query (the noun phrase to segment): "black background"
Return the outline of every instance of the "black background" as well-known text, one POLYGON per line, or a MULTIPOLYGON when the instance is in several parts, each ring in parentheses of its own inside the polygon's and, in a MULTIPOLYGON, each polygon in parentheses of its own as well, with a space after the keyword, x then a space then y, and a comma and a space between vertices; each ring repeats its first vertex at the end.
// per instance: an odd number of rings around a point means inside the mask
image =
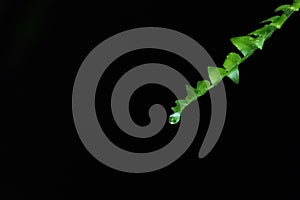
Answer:
MULTIPOLYGON (((154 198, 180 196, 187 198, 193 196, 204 199, 208 196, 226 198, 263 197, 280 196, 284 199, 297 199, 300 175, 299 168, 298 111, 298 86, 300 14, 296 12, 266 43, 263 51, 259 51, 240 66, 240 84, 236 85, 229 80, 225 80, 228 104, 227 116, 224 129, 219 141, 210 154, 203 159, 196 158, 203 136, 199 134, 189 150, 179 159, 166 168, 148 174, 131 174, 119 172, 103 165, 91 156, 82 144, 76 132, 73 122, 71 104, 73 83, 77 72, 83 60, 93 48, 105 39, 127 29, 149 26, 165 27, 182 32, 198 41, 209 53, 217 65, 221 65, 228 52, 236 50, 230 42, 231 37, 244 35, 260 27, 259 22, 274 15, 273 11, 277 6, 290 1, 242 1, 108 1, 20 1, 1 1, 0 9, 1 19, 1 111, 1 182, 3 191, 2 195, 9 195, 11 199, 38 198, 70 199, 74 197, 90 198, 93 196, 100 199, 109 197, 136 198, 150 197, 154 198)), ((168 110, 173 104, 172 93, 169 97, 158 97, 168 110)), ((140 114, 132 109, 133 116, 142 116, 147 112, 140 114)), ((203 97, 205 103, 210 97, 203 97)), ((203 110, 207 103, 200 105, 203 110)))

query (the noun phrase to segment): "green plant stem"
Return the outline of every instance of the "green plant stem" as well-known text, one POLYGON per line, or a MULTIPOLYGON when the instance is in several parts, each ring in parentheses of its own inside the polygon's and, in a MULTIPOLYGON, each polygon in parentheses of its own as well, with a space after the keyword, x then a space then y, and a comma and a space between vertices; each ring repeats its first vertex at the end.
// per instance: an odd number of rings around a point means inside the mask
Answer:
POLYGON ((284 13, 280 16, 275 16, 264 21, 261 23, 271 22, 260 29, 259 29, 245 36, 236 37, 231 39, 232 43, 238 48, 243 55, 243 57, 233 52, 228 54, 224 63, 224 68, 211 67, 209 66, 208 72, 209 74, 210 82, 206 80, 202 81, 199 81, 196 88, 186 85, 187 97, 183 100, 179 100, 175 101, 176 106, 171 109, 175 112, 169 117, 169 121, 171 124, 175 124, 179 122, 181 114, 185 108, 187 106, 194 101, 211 89, 218 85, 219 81, 220 83, 224 77, 228 77, 236 83, 238 84, 239 80, 239 74, 238 69, 239 65, 249 58, 254 52, 258 49, 262 50, 263 45, 266 40, 270 38, 275 31, 276 30, 281 28, 283 24, 287 21, 294 12, 299 10, 300 6, 300 0, 294 0, 294 3, 291 5, 284 5, 280 6, 275 10, 276 12, 281 11, 284 13))

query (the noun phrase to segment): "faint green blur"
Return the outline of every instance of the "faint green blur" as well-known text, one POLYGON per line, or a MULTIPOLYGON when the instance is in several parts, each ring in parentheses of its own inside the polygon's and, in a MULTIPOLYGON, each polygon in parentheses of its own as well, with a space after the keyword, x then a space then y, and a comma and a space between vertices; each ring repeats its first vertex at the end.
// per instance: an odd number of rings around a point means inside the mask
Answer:
POLYGON ((31 0, 27 1, 15 0, 8 1, 0 1, 0 11, 2 27, 2 33, 4 33, 4 58, 2 61, 5 67, 11 72, 19 71, 26 59, 29 54, 32 50, 42 39, 43 34, 45 34, 47 29, 47 18, 49 17, 50 5, 50 1, 44 0, 31 0))

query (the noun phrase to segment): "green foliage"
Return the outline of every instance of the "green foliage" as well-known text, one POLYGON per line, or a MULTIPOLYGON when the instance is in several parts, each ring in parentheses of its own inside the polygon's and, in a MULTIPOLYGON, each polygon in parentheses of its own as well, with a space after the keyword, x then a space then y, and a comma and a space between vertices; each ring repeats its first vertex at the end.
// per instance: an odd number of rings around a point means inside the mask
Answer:
POLYGON ((275 9, 275 12, 282 11, 286 14, 288 13, 291 8, 291 5, 282 5, 278 7, 275 9))
POLYGON ((263 21, 262 22, 262 23, 271 22, 270 25, 276 27, 274 28, 280 29, 284 23, 287 19, 288 18, 286 14, 282 14, 281 16, 275 16, 263 21))
POLYGON ((223 68, 221 68, 209 66, 208 69, 208 73, 210 80, 213 86, 214 85, 215 85, 219 83, 223 78, 226 74, 226 70, 223 68))
POLYGON ((257 47, 256 44, 255 39, 249 36, 239 36, 241 37, 237 37, 231 38, 231 41, 244 56, 249 56, 255 51, 257 47))
POLYGON ((203 81, 198 81, 197 84, 197 97, 199 97, 205 94, 209 89, 211 85, 209 81, 205 80, 201 80, 203 81))
POLYGON ((232 52, 228 54, 226 58, 226 60, 225 60, 223 65, 226 70, 229 71, 234 68, 238 66, 240 63, 242 59, 241 59, 240 55, 239 55, 236 53, 235 53, 232 52))
POLYGON ((186 85, 186 87, 187 95, 185 100, 188 102, 193 101, 197 98, 196 93, 196 89, 190 86, 191 85, 186 85))
POLYGON ((174 112, 175 113, 181 113, 183 109, 184 109, 188 102, 185 100, 176 100, 175 102, 176 106, 174 107, 172 107, 172 109, 174 112))
POLYGON ((275 29, 276 28, 268 24, 267 25, 248 34, 249 35, 257 36, 258 38, 262 38, 264 40, 268 39, 269 34, 273 32, 275 29))
POLYGON ((242 36, 231 38, 231 41, 236 48, 240 51, 243 57, 238 54, 234 52, 230 52, 227 56, 223 64, 223 68, 218 67, 208 66, 208 72, 209 80, 203 80, 197 82, 197 88, 193 88, 191 85, 186 85, 187 97, 183 100, 176 100, 175 102, 176 106, 171 109, 175 112, 169 118, 169 122, 172 124, 176 124, 180 120, 180 116, 185 107, 195 100, 199 97, 203 95, 209 90, 218 84, 225 77, 230 78, 234 83, 239 84, 239 65, 254 53, 258 49, 262 50, 264 45, 265 41, 271 37, 273 33, 276 29, 280 29, 286 21, 295 11, 299 11, 300 7, 300 0, 294 0, 292 5, 282 5, 276 8, 274 12, 280 12, 283 14, 274 16, 261 22, 266 24, 262 27, 252 32, 245 36, 242 36))
POLYGON ((235 67, 235 68, 231 70, 231 72, 227 75, 234 83, 238 84, 239 82, 239 71, 238 67, 235 67))

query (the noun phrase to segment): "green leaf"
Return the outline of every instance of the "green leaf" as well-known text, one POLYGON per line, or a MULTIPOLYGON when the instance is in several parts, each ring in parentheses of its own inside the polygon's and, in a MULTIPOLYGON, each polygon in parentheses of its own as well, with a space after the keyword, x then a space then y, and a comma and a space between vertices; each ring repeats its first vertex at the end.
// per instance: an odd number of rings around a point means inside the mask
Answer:
POLYGON ((273 26, 269 25, 265 25, 265 26, 259 29, 254 31, 247 35, 252 35, 264 38, 268 39, 267 38, 267 37, 269 34, 270 33, 273 31, 274 31, 275 28, 273 26))
POLYGON ((208 91, 210 86, 210 82, 207 80, 201 80, 203 81, 198 81, 197 84, 197 95, 198 97, 203 95, 208 91))
POLYGON ((265 25, 265 26, 247 35, 252 35, 257 37, 254 39, 254 43, 256 46, 257 47, 261 50, 262 50, 265 40, 269 38, 275 29, 272 25, 265 25))
POLYGON ((294 0, 294 2, 292 6, 291 5, 291 10, 295 11, 299 11, 300 7, 300 0, 294 0))
POLYGON ((226 59, 223 64, 223 65, 227 71, 228 71, 237 66, 238 66, 241 61, 241 57, 236 53, 229 53, 226 58, 226 59))
POLYGON ((265 40, 267 40, 263 37, 259 37, 255 39, 255 45, 261 50, 262 50, 264 43, 265 40))
POLYGON ((239 36, 241 37, 237 37, 231 38, 231 42, 237 47, 239 51, 241 51, 244 56, 248 56, 252 54, 255 50, 257 48, 255 43, 255 39, 249 36, 239 36))
POLYGON ((176 100, 175 102, 176 106, 171 108, 174 112, 176 112, 181 113, 184 108, 186 107, 187 103, 187 101, 185 100, 176 100))
POLYGON ((286 14, 282 14, 281 16, 274 16, 266 20, 262 21, 262 23, 271 22, 270 26, 271 25, 277 28, 278 29, 280 29, 283 24, 287 19, 287 18, 286 14))
POLYGON ((275 12, 282 11, 285 13, 286 13, 290 10, 288 9, 291 9, 292 6, 290 5, 282 5, 278 7, 275 9, 275 12))
POLYGON ((185 100, 189 102, 190 102, 196 99, 197 98, 196 93, 196 89, 189 85, 186 85, 187 96, 186 96, 185 100))
POLYGON ((179 107, 177 106, 173 106, 175 107, 171 107, 171 108, 174 113, 181 112, 181 109, 179 105, 179 107))
POLYGON ((208 69, 208 73, 210 80, 213 85, 219 83, 222 79, 225 76, 226 72, 224 68, 221 68, 209 66, 208 69))
POLYGON ((277 28, 278 29, 280 29, 284 23, 287 19, 288 17, 284 14, 282 14, 277 20, 273 21, 270 25, 271 25, 277 28))
POLYGON ((232 69, 228 75, 227 75, 234 83, 238 84, 239 82, 239 71, 237 66, 236 68, 232 69))
POLYGON ((263 21, 260 23, 273 22, 280 18, 280 16, 276 15, 278 16, 274 16, 263 21))

